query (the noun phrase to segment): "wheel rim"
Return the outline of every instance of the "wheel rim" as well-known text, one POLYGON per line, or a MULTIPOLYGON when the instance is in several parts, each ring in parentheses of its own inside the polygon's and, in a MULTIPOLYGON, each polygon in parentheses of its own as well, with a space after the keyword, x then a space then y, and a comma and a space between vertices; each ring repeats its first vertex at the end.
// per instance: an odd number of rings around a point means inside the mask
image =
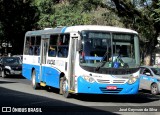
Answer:
POLYGON ((63 81, 62 85, 62 89, 63 93, 66 93, 68 91, 68 87, 66 79, 65 81, 63 81))
POLYGON ((35 75, 33 73, 32 78, 32 85, 35 86, 35 75))
POLYGON ((152 93, 155 94, 157 93, 157 86, 156 85, 152 85, 152 93))

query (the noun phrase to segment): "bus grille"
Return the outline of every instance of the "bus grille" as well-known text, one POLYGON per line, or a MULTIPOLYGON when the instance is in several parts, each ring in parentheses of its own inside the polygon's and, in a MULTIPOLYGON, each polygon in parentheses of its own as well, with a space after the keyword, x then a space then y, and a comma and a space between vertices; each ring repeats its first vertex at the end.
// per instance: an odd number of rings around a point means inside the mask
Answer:
POLYGON ((118 84, 124 84, 126 80, 113 80, 113 83, 118 84))
POLYGON ((114 81, 110 80, 97 79, 98 83, 113 84, 122 84, 126 83, 126 80, 112 80, 114 81))
POLYGON ((100 91, 101 89, 102 93, 107 94, 105 93, 110 94, 108 93, 112 94, 116 94, 119 93, 124 89, 122 88, 118 88, 115 90, 109 90, 103 87, 100 87, 100 91))
POLYGON ((98 79, 96 80, 100 83, 105 83, 109 84, 110 82, 110 80, 104 80, 98 79))

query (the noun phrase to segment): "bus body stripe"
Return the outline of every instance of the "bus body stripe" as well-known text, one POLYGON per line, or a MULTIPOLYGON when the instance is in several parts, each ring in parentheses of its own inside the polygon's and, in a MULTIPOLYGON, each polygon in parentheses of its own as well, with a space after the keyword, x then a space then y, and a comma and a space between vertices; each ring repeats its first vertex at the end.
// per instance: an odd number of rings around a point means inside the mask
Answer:
POLYGON ((67 28, 68 27, 64 27, 61 31, 61 33, 64 33, 67 28))

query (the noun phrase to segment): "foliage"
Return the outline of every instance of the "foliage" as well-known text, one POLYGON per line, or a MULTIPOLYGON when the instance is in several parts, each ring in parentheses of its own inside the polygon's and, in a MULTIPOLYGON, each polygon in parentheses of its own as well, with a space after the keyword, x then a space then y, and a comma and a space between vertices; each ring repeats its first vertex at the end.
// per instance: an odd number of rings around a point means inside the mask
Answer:
POLYGON ((143 53, 144 52, 147 54, 153 51, 154 47, 157 43, 157 37, 160 32, 160 1, 158 0, 149 0, 152 2, 148 2, 148 0, 0 0, 0 11, 1 9, 0 16, 1 14, 0 21, 0 31, 1 41, 11 42, 13 46, 14 51, 22 53, 23 45, 22 43, 21 46, 17 45, 17 41, 23 43, 24 35, 26 31, 36 29, 42 29, 48 27, 64 26, 79 25, 89 24, 94 25, 98 24, 99 25, 107 25, 125 27, 133 29, 139 32, 140 37, 142 44, 146 44, 144 48, 141 48, 143 53), (147 49, 146 47, 150 47, 148 51, 147 49))
POLYGON ((26 31, 31 30, 34 28, 36 28, 36 23, 38 19, 39 13, 36 8, 36 7, 31 5, 31 1, 33 0, 0 0, 0 14, 1 32, 2 30, 1 36, 3 36, 2 42, 11 43, 13 48, 13 53, 17 54, 18 53, 22 53, 23 49, 23 39, 26 31))
POLYGON ((51 27, 62 26, 66 26, 78 24, 85 24, 90 23, 89 16, 90 18, 90 15, 85 13, 83 13, 82 9, 78 6, 80 5, 75 6, 75 4, 69 4, 69 2, 68 1, 64 1, 60 3, 59 2, 57 3, 56 1, 56 3, 51 0, 47 1, 43 0, 40 0, 38 5, 37 6, 39 9, 41 13, 40 19, 38 23, 40 28, 51 27))
POLYGON ((160 30, 157 28, 160 28, 160 24, 159 17, 160 17, 159 4, 158 0, 155 0, 150 2, 146 0, 111 0, 115 7, 110 7, 111 11, 116 12, 119 18, 120 16, 120 21, 124 23, 125 27, 131 28, 139 32, 141 43, 141 47, 142 51, 141 51, 146 57, 149 53, 150 56, 152 54, 155 48, 155 45, 157 45, 157 38, 160 32, 160 30))
POLYGON ((54 2, 51 0, 46 1, 44 0, 36 0, 35 3, 36 5, 39 9, 41 13, 40 18, 40 19, 38 22, 39 28, 44 29, 42 28, 49 27, 63 26, 80 25, 91 24, 108 25, 112 25, 123 26, 123 24, 119 22, 119 18, 113 13, 115 12, 110 13, 107 9, 102 7, 104 4, 103 0, 80 0, 82 1, 76 0, 62 0, 58 2, 54 2), (111 15, 112 14, 114 15, 111 15))

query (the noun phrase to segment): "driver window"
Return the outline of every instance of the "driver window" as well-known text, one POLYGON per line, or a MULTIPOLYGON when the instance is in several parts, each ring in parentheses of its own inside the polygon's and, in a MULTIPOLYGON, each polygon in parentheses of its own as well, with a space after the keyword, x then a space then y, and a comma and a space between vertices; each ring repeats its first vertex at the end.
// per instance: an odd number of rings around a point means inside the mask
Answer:
POLYGON ((143 74, 147 75, 151 75, 151 73, 149 69, 144 69, 143 74))

